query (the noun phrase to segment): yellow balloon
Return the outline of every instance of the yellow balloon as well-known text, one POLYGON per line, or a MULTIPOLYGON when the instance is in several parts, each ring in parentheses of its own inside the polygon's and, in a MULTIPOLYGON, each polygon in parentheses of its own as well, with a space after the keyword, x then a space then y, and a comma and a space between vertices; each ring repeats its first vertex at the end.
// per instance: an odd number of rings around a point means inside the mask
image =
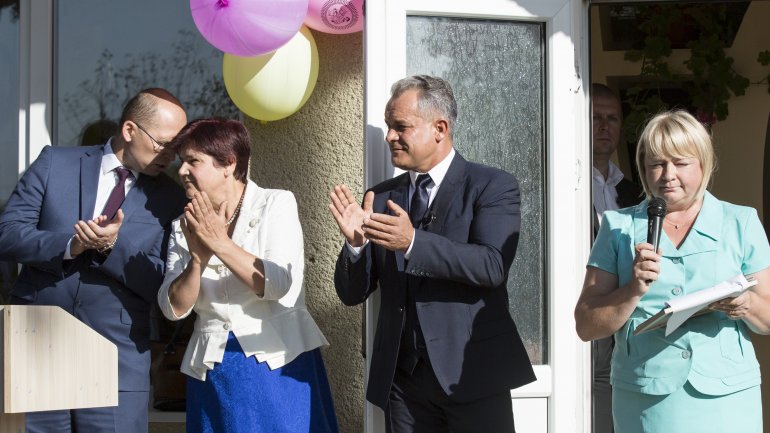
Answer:
POLYGON ((287 117, 300 109, 311 95, 317 80, 319 63, 317 47, 310 30, 304 24, 298 33, 288 42, 274 52, 254 57, 240 57, 225 53, 223 60, 223 76, 226 89, 231 99, 242 112, 255 119, 266 121, 278 120, 287 117))

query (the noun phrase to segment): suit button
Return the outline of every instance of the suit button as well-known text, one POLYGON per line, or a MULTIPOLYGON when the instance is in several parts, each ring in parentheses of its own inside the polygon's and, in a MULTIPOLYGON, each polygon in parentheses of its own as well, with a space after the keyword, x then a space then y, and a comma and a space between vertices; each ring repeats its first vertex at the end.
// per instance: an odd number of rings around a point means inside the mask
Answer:
POLYGON ((673 295, 678 296, 682 293, 682 289, 680 287, 676 287, 672 289, 671 292, 673 295))
POLYGON ((689 359, 691 355, 691 352, 686 350, 684 351, 682 351, 681 355, 683 359, 689 359))
POLYGON ((680 264, 682 261, 682 259, 678 257, 674 257, 673 259, 672 257, 672 263, 675 264, 680 264))
POLYGON ((223 324, 223 328, 226 330, 229 330, 230 329, 230 325, 228 323, 224 323, 226 324, 223 324))

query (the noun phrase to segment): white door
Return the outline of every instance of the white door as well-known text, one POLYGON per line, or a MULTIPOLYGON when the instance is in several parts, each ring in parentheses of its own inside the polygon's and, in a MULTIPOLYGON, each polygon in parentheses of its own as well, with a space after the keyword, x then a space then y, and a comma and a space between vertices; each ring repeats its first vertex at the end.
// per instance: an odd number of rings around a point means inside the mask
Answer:
MULTIPOLYGON (((518 177, 522 193, 522 230, 517 255, 509 277, 510 309, 526 345, 538 378, 536 382, 511 392, 516 428, 518 433, 590 432, 590 366, 588 345, 579 341, 574 330, 573 310, 582 282, 590 241, 590 161, 587 71, 588 63, 586 5, 579 0, 367 0, 366 7, 365 57, 366 173, 367 187, 394 175, 383 138, 386 131, 383 118, 391 84, 404 76, 420 73, 442 76, 453 85, 459 110, 454 142, 457 150, 468 159, 503 168, 518 177)), ((367 354, 371 352, 379 300, 373 297, 367 305, 367 354)), ((382 411, 367 403, 366 433, 384 432, 382 411)))

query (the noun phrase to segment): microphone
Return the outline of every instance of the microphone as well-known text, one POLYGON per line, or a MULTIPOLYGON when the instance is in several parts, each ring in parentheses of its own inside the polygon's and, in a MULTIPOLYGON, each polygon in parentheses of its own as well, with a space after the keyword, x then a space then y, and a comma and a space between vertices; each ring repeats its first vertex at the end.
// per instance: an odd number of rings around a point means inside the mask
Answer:
POLYGON ((647 243, 653 244, 654 252, 657 253, 661 235, 663 221, 666 214, 666 204, 665 200, 659 197, 653 197, 650 201, 647 208, 648 222, 648 226, 647 243))

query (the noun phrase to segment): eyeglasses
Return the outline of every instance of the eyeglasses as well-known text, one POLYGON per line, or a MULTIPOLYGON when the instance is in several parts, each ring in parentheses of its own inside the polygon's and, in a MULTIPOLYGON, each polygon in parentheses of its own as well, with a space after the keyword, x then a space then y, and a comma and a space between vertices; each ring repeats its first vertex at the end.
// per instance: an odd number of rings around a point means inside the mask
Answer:
POLYGON ((155 153, 159 153, 163 151, 170 143, 171 142, 160 142, 157 140, 142 127, 142 126, 135 122, 133 122, 136 126, 150 138, 153 142, 153 149, 155 153))

